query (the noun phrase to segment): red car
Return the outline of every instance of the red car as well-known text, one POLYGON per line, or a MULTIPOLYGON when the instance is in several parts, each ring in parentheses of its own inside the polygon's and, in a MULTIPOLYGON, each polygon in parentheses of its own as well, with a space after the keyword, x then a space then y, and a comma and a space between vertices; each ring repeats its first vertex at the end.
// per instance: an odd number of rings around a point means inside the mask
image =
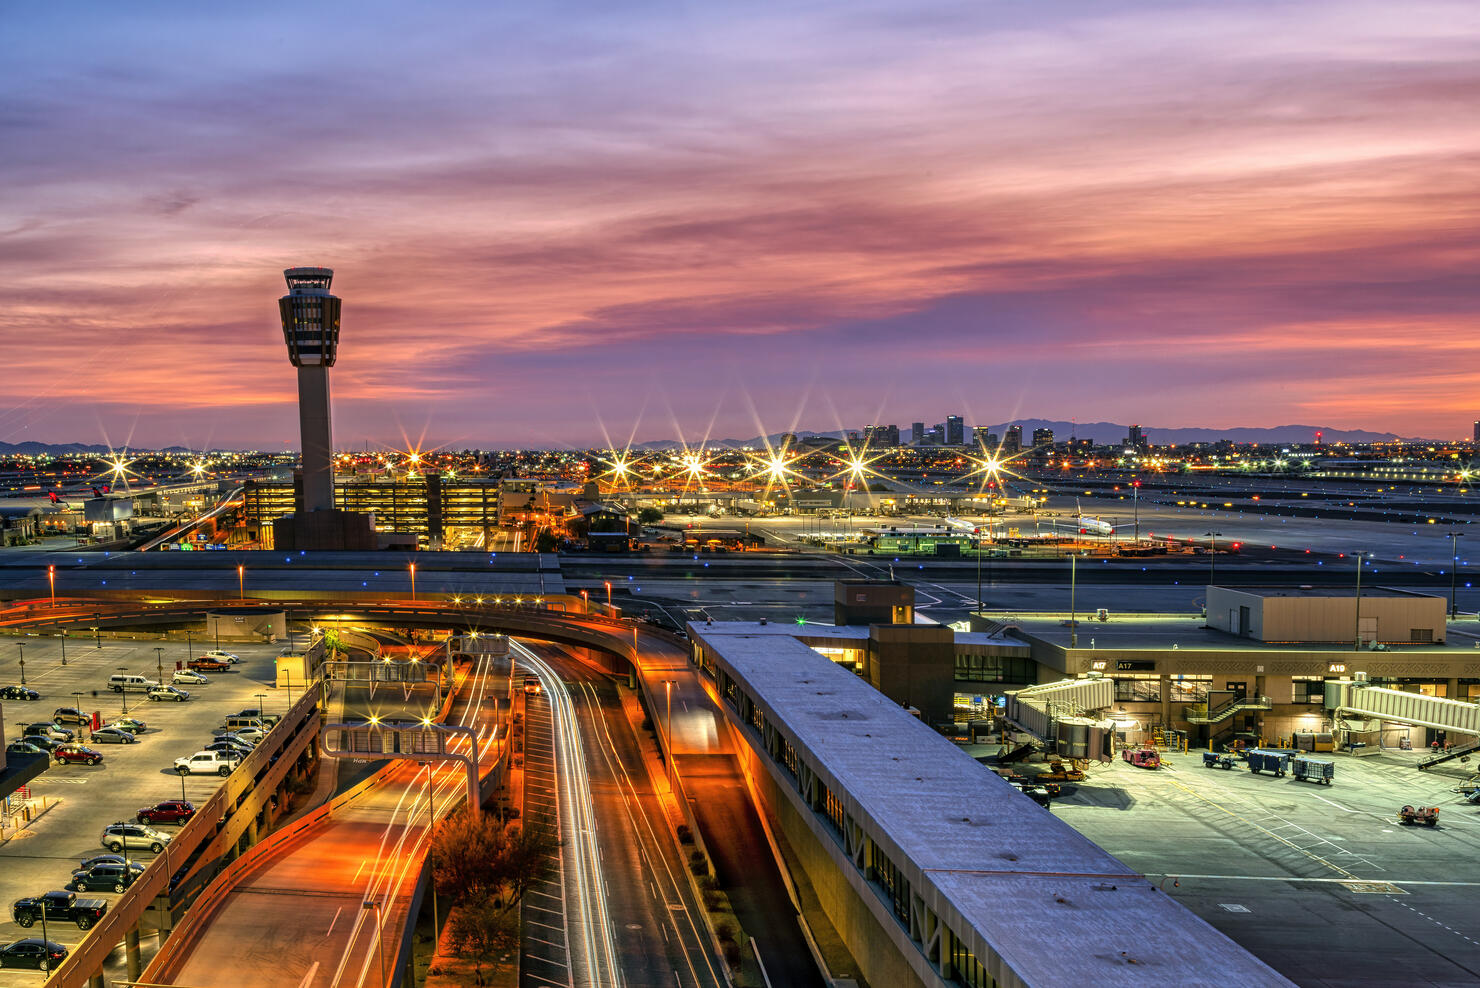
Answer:
POLYGON ((187 664, 189 668, 199 671, 225 671, 230 669, 230 663, 222 660, 217 660, 204 657, 200 657, 188 662, 187 664))
POLYGON ((53 756, 58 763, 70 763, 81 762, 91 765, 99 765, 103 760, 102 752, 80 744, 61 744, 54 750, 53 756))
POLYGON ((169 823, 183 823, 189 820, 196 812, 195 808, 190 802, 182 800, 167 800, 139 810, 136 814, 137 822, 144 824, 169 823))

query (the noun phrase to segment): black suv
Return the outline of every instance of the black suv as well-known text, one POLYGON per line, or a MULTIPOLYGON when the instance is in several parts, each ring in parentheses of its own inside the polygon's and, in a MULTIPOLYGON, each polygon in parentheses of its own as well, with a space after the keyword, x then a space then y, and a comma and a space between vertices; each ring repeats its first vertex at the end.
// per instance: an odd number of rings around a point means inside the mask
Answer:
POLYGON ((122 894, 143 872, 143 866, 133 863, 126 864, 103 863, 95 865, 88 869, 74 871, 72 879, 66 887, 75 892, 93 891, 109 891, 122 894))

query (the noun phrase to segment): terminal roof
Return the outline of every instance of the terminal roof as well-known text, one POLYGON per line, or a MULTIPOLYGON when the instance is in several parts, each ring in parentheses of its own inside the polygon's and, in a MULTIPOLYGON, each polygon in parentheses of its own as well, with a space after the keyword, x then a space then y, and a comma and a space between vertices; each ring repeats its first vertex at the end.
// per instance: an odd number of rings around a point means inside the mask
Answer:
POLYGON ((722 628, 691 625, 692 633, 709 643, 770 719, 787 733, 824 780, 867 820, 871 838, 897 863, 903 858, 922 870, 941 897, 1003 959, 1022 984, 1170 985, 1231 984, 1283 985, 1285 979, 1163 893, 1134 870, 1043 809, 858 677, 792 637, 750 626, 737 634, 736 622, 722 628), (1049 929, 1066 949, 1045 949, 1044 935, 1049 929))

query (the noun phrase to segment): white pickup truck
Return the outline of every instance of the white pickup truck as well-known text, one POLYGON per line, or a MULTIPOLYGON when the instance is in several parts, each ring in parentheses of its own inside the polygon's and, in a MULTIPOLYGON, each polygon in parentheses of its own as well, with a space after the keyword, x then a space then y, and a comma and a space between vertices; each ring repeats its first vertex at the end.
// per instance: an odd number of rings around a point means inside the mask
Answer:
POLYGON ((192 755, 176 759, 174 763, 175 771, 181 775, 214 773, 223 776, 228 776, 240 762, 240 758, 221 751, 200 751, 192 755))

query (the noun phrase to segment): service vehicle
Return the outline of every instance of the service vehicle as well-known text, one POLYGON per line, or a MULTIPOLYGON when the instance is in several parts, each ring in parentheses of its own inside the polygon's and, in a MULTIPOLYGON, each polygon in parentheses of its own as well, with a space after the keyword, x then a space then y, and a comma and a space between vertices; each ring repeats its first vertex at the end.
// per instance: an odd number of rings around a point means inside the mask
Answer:
POLYGON ((0 968, 27 968, 45 972, 61 963, 68 954, 67 948, 59 943, 39 938, 25 938, 0 947, 0 968))
POLYGON ((181 669, 175 671, 172 676, 171 681, 174 684, 180 684, 197 685, 209 683, 209 678, 200 672, 193 669, 181 669))
POLYGON ((1230 770, 1234 767, 1235 759, 1229 754, 1206 751, 1202 753, 1203 767, 1230 770))
POLYGON ((122 864, 104 863, 90 868, 75 870, 68 888, 75 892, 96 891, 109 891, 120 894, 128 889, 142 872, 142 867, 122 864))
POLYGON ((64 724, 72 724, 82 726, 92 724, 92 716, 77 708, 62 707, 55 710, 52 718, 54 726, 60 726, 64 724))
POLYGON ((1419 824, 1436 828, 1440 811, 1438 807, 1428 807, 1405 805, 1398 812, 1398 823, 1405 825, 1419 824))
POLYGON ((140 824, 168 823, 183 823, 189 820, 197 811, 191 802, 183 800, 166 800, 149 807, 141 808, 136 814, 136 818, 140 824))
POLYGON ((103 755, 100 751, 81 744, 71 743, 64 743, 56 748, 52 754, 57 763, 83 763, 94 766, 102 763, 103 755))
POLYGON ((160 685, 152 688, 148 691, 147 696, 152 701, 170 701, 182 702, 190 700, 190 693, 172 685, 160 685))
POLYGON ((1160 755, 1156 750, 1149 748, 1134 749, 1126 748, 1121 751, 1122 759, 1137 767, 1149 769, 1158 769, 1162 765, 1160 755))
POLYGON ((224 777, 229 775, 242 760, 224 752, 203 750, 189 756, 177 758, 174 763, 174 770, 181 775, 200 774, 216 774, 224 777))
POLYGON ((73 891, 55 890, 36 896, 19 899, 12 906, 13 921, 24 928, 29 928, 44 916, 47 922, 74 922, 80 930, 88 930, 107 912, 107 902, 101 899, 80 899, 73 891))
POLYGON ((112 726, 105 726, 91 732, 89 739, 91 743, 103 743, 132 744, 138 742, 138 738, 133 734, 120 728, 112 726))
POLYGON ((146 848, 153 853, 160 853, 170 841, 170 836, 150 826, 126 821, 119 821, 104 828, 99 844, 114 853, 126 853, 130 849, 142 850, 146 848))
POLYGON ((41 699, 41 694, 37 691, 24 686, 10 685, 0 689, 0 699, 27 701, 37 701, 41 699))

